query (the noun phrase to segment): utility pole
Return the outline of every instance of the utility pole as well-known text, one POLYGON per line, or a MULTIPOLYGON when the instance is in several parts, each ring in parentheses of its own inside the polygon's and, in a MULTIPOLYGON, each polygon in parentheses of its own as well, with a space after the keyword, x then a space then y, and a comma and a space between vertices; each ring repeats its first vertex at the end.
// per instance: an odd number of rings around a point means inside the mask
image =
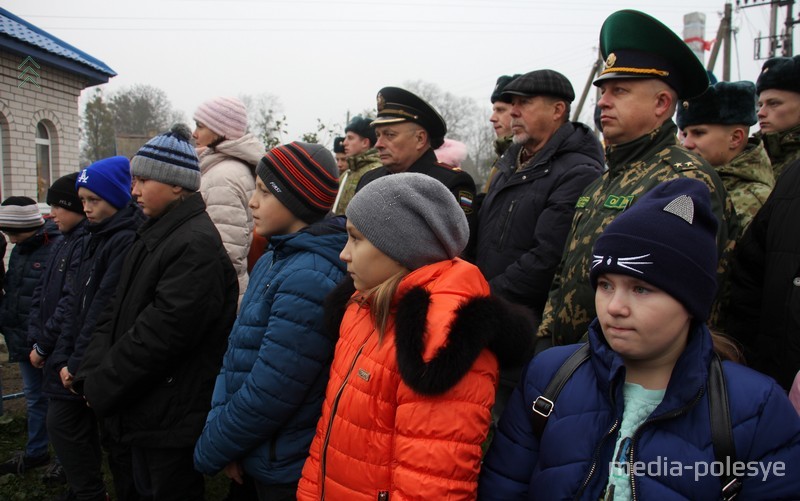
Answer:
POLYGON ((578 121, 590 89, 594 80, 601 70, 603 63, 602 56, 598 52, 598 57, 593 65, 579 101, 573 113, 572 121, 578 121))
POLYGON ((732 21, 732 5, 726 2, 723 18, 718 29, 715 42, 712 49, 707 66, 708 71, 713 72, 719 54, 720 46, 724 46, 722 76, 721 81, 730 81, 731 53, 731 37, 732 31, 731 27, 732 21))
POLYGON ((770 58, 777 56, 777 49, 781 47, 781 55, 789 57, 793 55, 793 29, 795 24, 799 24, 800 20, 794 19, 793 8, 795 0, 737 0, 737 8, 743 8, 758 7, 770 5, 770 14, 769 37, 759 37, 754 40, 754 59, 758 60, 770 58), (777 32, 779 8, 785 6, 787 10, 783 33, 779 34, 777 32), (762 55, 761 50, 762 42, 767 42, 769 49, 767 55, 762 55))

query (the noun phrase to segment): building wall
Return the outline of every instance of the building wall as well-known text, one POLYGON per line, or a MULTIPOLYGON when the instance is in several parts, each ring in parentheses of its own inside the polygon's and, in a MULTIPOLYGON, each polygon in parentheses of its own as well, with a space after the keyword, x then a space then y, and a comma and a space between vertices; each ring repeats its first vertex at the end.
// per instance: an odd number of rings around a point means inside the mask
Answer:
POLYGON ((0 196, 3 200, 9 196, 26 196, 37 199, 36 136, 37 123, 43 122, 48 129, 51 145, 51 182, 61 176, 79 170, 79 116, 78 99, 82 90, 88 84, 84 79, 36 61, 40 68, 34 68, 40 76, 37 80, 39 87, 28 81, 20 88, 18 76, 23 69, 17 69, 25 58, 0 50, 0 129, 2 133, 2 146, 0 196))

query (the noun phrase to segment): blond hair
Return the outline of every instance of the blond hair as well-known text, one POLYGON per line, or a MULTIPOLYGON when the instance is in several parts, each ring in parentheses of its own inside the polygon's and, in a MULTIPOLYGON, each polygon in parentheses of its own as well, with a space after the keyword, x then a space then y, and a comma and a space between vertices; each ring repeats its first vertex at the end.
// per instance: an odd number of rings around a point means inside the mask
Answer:
POLYGON ((381 343, 386 332, 386 327, 392 312, 393 301, 399 285, 402 280, 409 273, 409 270, 403 270, 388 278, 382 283, 366 292, 360 292, 354 296, 352 300, 362 305, 368 304, 370 307, 370 312, 374 327, 378 333, 379 344, 381 343))

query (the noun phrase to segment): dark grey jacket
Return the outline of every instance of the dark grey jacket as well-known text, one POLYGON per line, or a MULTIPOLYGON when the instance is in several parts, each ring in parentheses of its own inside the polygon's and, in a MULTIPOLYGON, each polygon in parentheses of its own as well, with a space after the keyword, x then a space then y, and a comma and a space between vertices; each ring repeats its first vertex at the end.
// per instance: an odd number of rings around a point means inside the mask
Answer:
POLYGON ((497 164, 498 171, 482 204, 479 215, 476 263, 489 281, 492 291, 515 303, 527 306, 540 319, 554 274, 561 257, 566 238, 571 225, 576 203, 586 186, 602 175, 604 157, 602 146, 586 125, 569 121, 559 128, 540 152, 518 170, 514 169, 522 145, 514 144, 505 153, 497 164))

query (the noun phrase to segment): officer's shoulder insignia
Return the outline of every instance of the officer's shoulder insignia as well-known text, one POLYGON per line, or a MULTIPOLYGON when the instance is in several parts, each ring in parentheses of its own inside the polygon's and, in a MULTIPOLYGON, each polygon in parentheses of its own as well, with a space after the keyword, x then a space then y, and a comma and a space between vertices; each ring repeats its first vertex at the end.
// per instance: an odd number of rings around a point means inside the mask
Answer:
POLYGON ((474 195, 470 191, 462 190, 458 190, 458 202, 465 214, 471 214, 473 209, 473 201, 474 195))

